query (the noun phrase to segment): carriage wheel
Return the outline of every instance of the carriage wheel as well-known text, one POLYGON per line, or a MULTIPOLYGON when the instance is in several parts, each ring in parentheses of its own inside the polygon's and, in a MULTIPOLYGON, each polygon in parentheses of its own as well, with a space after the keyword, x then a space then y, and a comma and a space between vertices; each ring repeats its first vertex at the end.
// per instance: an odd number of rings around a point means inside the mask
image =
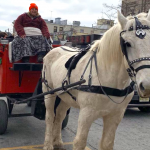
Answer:
POLYGON ((138 107, 138 108, 141 112, 150 113, 150 107, 138 107))
POLYGON ((67 125, 69 119, 69 115, 66 115, 66 116, 62 123, 62 129, 64 129, 67 125))
POLYGON ((8 114, 7 105, 5 101, 0 99, 0 135, 4 134, 7 128, 8 120, 8 114))

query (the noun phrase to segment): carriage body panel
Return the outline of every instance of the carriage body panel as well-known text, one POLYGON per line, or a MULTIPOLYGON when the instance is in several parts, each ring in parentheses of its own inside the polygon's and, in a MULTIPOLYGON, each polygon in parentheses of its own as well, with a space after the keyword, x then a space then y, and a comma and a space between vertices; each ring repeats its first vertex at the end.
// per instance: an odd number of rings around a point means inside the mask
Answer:
MULTIPOLYGON (((21 113, 21 114, 12 112, 14 103, 19 102, 24 103, 22 100, 42 93, 42 89, 41 72, 43 65, 43 63, 38 63, 37 60, 37 56, 31 56, 29 62, 30 63, 22 63, 22 60, 19 61, 14 63, 10 63, 9 58, 9 47, 8 40, 0 40, 0 118, 1 122, 0 127, 0 135, 5 133, 7 129, 8 119, 10 117, 11 117, 33 116, 41 120, 45 119, 45 108, 44 97, 41 97, 40 100, 36 101, 28 101, 27 105, 32 107, 31 108, 31 112, 27 113, 21 113)), ((65 128, 67 125, 69 114, 69 109, 64 120, 62 124, 62 128, 65 128)), ((58 99, 57 97, 55 105, 55 109, 56 109, 60 102, 60 101, 59 97, 58 99)), ((61 45, 57 44, 52 47, 57 47, 61 45)))
MULTIPOLYGON (((15 93, 13 94, 20 93, 33 93, 35 89, 37 83, 40 77, 40 71, 16 71, 12 70, 14 64, 9 62, 8 53, 8 44, 6 45, 0 44, 0 58, 1 62, 0 67, 0 94, 10 94, 15 93), (20 84, 18 83, 21 82, 20 84), (20 80, 22 81, 19 81, 20 80)), ((36 56, 34 56, 30 58, 30 62, 33 63, 37 62, 36 61, 36 56)), ((18 63, 22 62, 20 61, 16 62, 18 63)))

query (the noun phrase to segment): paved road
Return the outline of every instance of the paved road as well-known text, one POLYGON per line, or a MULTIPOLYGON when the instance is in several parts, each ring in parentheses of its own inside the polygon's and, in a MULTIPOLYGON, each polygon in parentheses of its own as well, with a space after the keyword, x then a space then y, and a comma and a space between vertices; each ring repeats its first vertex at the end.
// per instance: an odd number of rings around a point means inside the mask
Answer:
MULTIPOLYGON (((141 112, 137 109, 128 109, 125 114, 124 118, 120 124, 116 134, 115 145, 114 150, 150 150, 150 113, 146 114, 141 112)), ((44 141, 45 123, 45 121, 42 121, 37 119, 33 117, 21 117, 19 118, 9 118, 8 128, 6 133, 5 134, 0 136, 0 149, 10 147, 26 146, 31 145, 42 145, 44 141)), ((88 138, 87 147, 88 147, 92 150, 97 150, 98 148, 98 143, 99 143, 102 131, 103 125, 102 119, 97 119, 93 124, 90 130, 88 138)), ((77 121, 79 110, 77 109, 72 108, 71 111, 68 126, 63 130, 62 131, 63 141, 69 143, 67 142, 72 142, 76 132, 77 126, 77 121)), ((12 111, 17 112, 28 112, 30 108, 28 107, 24 104, 24 105, 15 106, 14 110, 12 111)))

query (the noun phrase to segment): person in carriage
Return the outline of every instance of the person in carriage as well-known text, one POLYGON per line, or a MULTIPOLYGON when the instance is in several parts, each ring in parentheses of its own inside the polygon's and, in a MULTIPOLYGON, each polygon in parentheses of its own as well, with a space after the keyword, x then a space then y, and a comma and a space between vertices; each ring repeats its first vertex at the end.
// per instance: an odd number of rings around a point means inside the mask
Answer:
POLYGON ((8 34, 4 32, 0 32, 0 39, 6 39, 7 35, 8 34))
POLYGON ((29 60, 30 56, 34 56, 37 55, 37 62, 42 62, 43 60, 43 58, 46 54, 51 48, 51 43, 50 34, 48 30, 48 28, 44 20, 39 14, 38 11, 38 7, 35 3, 31 3, 29 8, 29 12, 22 14, 15 20, 14 27, 15 32, 14 33, 15 38, 14 39, 11 46, 12 50, 12 62, 16 62, 22 59, 22 62, 26 62, 25 63, 29 62, 29 60))

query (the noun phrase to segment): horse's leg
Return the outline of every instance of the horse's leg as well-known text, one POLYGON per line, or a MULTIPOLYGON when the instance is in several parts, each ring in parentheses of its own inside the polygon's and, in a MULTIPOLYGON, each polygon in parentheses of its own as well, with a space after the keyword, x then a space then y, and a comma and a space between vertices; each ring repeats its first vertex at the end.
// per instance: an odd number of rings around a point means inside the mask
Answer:
POLYGON ((90 108, 84 108, 82 109, 81 109, 79 114, 78 125, 77 134, 74 140, 73 145, 73 150, 84 150, 86 146, 87 138, 90 127, 92 123, 96 118, 97 120, 97 117, 95 111, 94 111, 90 108))
POLYGON ((113 150, 114 143, 116 130, 119 124, 123 117, 124 113, 124 111, 118 111, 117 113, 108 115, 108 116, 103 117, 103 131, 102 138, 100 144, 100 150, 113 150))
POLYGON ((53 135, 52 131, 53 129, 54 115, 54 105, 56 97, 57 96, 47 95, 45 97, 46 115, 46 120, 45 118, 46 122, 46 126, 45 137, 44 148, 42 149, 47 150, 53 150, 53 135))
POLYGON ((69 106, 64 102, 61 100, 56 110, 56 114, 54 122, 53 131, 53 145, 55 148, 59 148, 63 147, 63 144, 61 136, 62 123, 66 115, 67 110, 71 107, 69 106))

